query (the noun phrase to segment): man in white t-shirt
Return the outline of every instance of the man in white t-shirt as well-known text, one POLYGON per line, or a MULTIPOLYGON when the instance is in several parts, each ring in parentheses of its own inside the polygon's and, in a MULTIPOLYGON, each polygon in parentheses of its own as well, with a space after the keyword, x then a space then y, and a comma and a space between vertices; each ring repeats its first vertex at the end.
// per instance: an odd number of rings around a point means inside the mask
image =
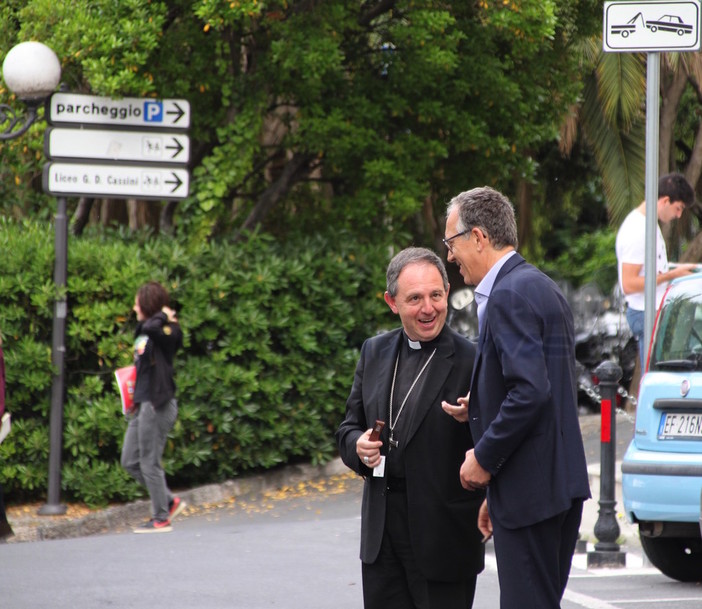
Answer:
MULTIPOLYGON (((616 239, 616 253, 618 264, 619 283, 627 303, 626 317, 632 332, 639 344, 639 353, 642 369, 645 364, 644 325, 644 290, 645 280, 644 275, 646 220, 645 216, 646 206, 645 200, 627 215, 619 229, 616 239)), ((694 191, 682 174, 674 173, 660 177, 658 187, 657 218, 660 223, 666 224, 680 217, 685 208, 692 205, 695 199, 694 191)), ((690 274, 696 266, 692 264, 680 265, 673 269, 669 269, 665 243, 659 226, 657 224, 656 255, 656 308, 658 307, 668 282, 675 278, 690 274)))

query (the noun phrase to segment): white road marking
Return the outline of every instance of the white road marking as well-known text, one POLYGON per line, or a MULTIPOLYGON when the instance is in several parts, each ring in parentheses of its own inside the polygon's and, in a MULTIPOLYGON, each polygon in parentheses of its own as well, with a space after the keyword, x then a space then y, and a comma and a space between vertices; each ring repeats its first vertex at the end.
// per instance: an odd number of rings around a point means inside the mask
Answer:
POLYGON ((617 609, 617 607, 605 601, 566 589, 563 599, 588 609, 617 609))

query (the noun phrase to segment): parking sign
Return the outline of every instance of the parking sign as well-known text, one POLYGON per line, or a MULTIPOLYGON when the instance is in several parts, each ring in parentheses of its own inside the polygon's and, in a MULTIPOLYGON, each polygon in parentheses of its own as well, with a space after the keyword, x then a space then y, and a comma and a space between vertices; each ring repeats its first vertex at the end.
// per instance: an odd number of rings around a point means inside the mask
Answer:
POLYGON ((47 121, 51 124, 109 125, 115 127, 139 127, 186 130, 190 125, 190 103, 185 99, 168 99, 160 100, 141 98, 123 98, 117 100, 107 97, 58 92, 52 95, 48 103, 47 121))

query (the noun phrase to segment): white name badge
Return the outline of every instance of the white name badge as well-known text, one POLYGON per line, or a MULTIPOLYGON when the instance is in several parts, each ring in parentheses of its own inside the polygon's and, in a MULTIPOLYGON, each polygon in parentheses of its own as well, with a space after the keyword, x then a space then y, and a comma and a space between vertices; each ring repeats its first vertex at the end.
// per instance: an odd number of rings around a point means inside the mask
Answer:
POLYGON ((385 461, 386 457, 382 455, 381 454, 380 460, 381 458, 380 464, 373 468, 373 477, 384 477, 385 471, 385 461))

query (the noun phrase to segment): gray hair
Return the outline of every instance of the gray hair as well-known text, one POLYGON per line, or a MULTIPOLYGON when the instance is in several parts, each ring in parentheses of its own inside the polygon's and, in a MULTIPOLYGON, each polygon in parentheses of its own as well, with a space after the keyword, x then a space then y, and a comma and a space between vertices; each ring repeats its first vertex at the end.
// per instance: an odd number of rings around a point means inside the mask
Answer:
POLYGON ((437 254, 426 248, 410 247, 401 251, 393 257, 388 266, 386 274, 386 287, 387 291, 393 298, 397 295, 398 289, 398 278, 403 269, 410 264, 417 263, 422 263, 434 265, 440 273, 442 278, 444 288, 447 292, 449 288, 448 276, 443 262, 437 254))
POLYGON ((518 237, 517 228, 513 205, 506 196, 489 187, 485 186, 463 192, 455 196, 449 203, 447 207, 447 216, 458 208, 458 221, 455 228, 458 232, 478 227, 488 238, 493 248, 500 250, 508 246, 518 248, 518 237))

